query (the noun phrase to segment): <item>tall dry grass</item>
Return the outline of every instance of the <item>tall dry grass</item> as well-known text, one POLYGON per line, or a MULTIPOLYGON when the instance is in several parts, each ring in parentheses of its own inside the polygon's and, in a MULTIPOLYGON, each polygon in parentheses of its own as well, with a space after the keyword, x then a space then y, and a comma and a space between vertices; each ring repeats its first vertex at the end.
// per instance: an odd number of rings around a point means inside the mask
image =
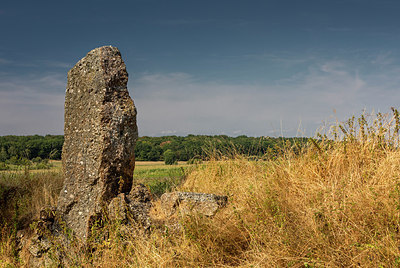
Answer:
POLYGON ((54 206, 58 195, 61 189, 63 181, 63 175, 59 172, 39 172, 31 173, 27 168, 24 173, 16 171, 4 171, 0 172, 0 267, 17 267, 24 264, 24 260, 18 255, 20 247, 18 240, 17 232, 23 229, 26 234, 31 233, 30 225, 34 219, 38 217, 39 210, 46 206, 54 206))
MULTIPOLYGON (((155 231, 147 237, 133 236, 127 239, 117 235, 113 236, 92 255, 91 265, 150 267, 297 267, 396 267, 400 265, 400 152, 398 148, 399 116, 395 109, 392 118, 381 114, 370 117, 363 115, 358 119, 352 118, 343 124, 336 124, 304 148, 286 147, 284 153, 276 159, 267 161, 251 161, 239 156, 233 159, 214 159, 193 169, 178 190, 222 194, 229 196, 229 204, 214 217, 210 218, 195 215, 179 216, 178 221, 182 227, 171 231, 155 231)), ((156 203, 153 216, 168 223, 156 203)))
POLYGON ((352 118, 343 124, 337 124, 319 135, 319 139, 310 141, 307 147, 287 146, 282 155, 267 161, 251 161, 239 156, 233 159, 217 159, 195 166, 177 190, 223 194, 229 197, 229 204, 212 218, 195 215, 179 215, 172 219, 167 218, 162 212, 157 201, 151 215, 168 228, 154 229, 152 233, 144 236, 132 230, 127 230, 117 222, 107 223, 108 237, 98 242, 92 252, 77 254, 76 265, 92 267, 301 267, 396 267, 400 265, 400 188, 399 113, 393 109, 393 116, 389 117, 379 114, 369 117, 352 118))

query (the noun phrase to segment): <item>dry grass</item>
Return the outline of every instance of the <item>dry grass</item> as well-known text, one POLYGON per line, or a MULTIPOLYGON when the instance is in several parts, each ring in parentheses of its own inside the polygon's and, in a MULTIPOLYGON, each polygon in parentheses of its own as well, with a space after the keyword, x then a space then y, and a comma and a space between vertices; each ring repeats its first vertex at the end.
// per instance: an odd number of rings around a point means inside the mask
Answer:
MULTIPOLYGON (((399 248, 399 204, 400 152, 384 152, 377 157, 366 148, 355 144, 347 147, 352 156, 346 157, 341 148, 335 148, 323 155, 317 155, 311 148, 301 156, 287 156, 276 161, 264 163, 251 163, 240 159, 223 162, 217 162, 191 174, 182 188, 189 191, 214 192, 230 195, 230 204, 223 213, 221 221, 215 220, 215 228, 219 228, 218 236, 224 236, 221 240, 228 239, 230 230, 239 230, 240 235, 232 236, 230 243, 238 245, 247 244, 241 251, 241 265, 281 266, 300 266, 306 263, 319 266, 367 266, 372 267, 396 265, 400 255, 399 248)), ((238 256, 235 251, 231 258, 238 256)))
MULTIPOLYGON (((299 148, 286 148, 284 154, 276 159, 262 162, 250 161, 240 157, 234 159, 216 160, 195 166, 178 190, 213 193, 228 195, 230 203, 214 217, 209 218, 198 215, 179 216, 176 220, 183 228, 156 229, 148 236, 139 235, 134 231, 126 231, 117 223, 109 223, 110 237, 106 240, 98 243, 93 254, 81 254, 77 263, 82 266, 105 267, 235 267, 398 267, 400 263, 400 153, 398 149, 398 113, 392 118, 384 118, 381 114, 369 122, 362 116, 357 125, 355 121, 336 126, 318 141, 313 141, 299 152, 299 148)), ((171 223, 162 213, 157 202, 151 214, 160 222, 171 223)), ((2 248, 5 253, 8 248, 2 244, 2 248)))
MULTIPOLYGON (((141 267, 228 267, 233 266, 248 267, 397 267, 400 263, 400 168, 400 153, 397 148, 398 144, 396 117, 386 119, 380 115, 368 123, 363 116, 356 127, 353 118, 344 125, 336 125, 330 133, 331 140, 321 134, 321 140, 312 142, 299 153, 297 148, 287 148, 282 156, 266 162, 252 162, 242 158, 211 161, 192 170, 178 190, 224 194, 229 196, 229 205, 213 218, 207 218, 196 215, 181 217, 179 221, 183 228, 173 232, 154 231, 148 238, 138 237, 127 239, 129 247, 121 248, 122 243, 111 243, 109 247, 97 253, 94 264, 116 266, 114 262, 141 267), (341 137, 336 129, 341 131, 341 137)), ((165 221, 156 203, 154 215, 165 221)))
POLYGON ((50 172, 48 171, 32 173, 26 169, 25 173, 17 172, 4 172, 0 173, 0 267, 15 267, 14 265, 21 265, 25 262, 17 257, 17 248, 16 239, 18 230, 24 230, 29 233, 30 229, 29 226, 33 219, 38 217, 38 213, 43 206, 54 206, 63 182, 63 178, 60 172, 50 172))

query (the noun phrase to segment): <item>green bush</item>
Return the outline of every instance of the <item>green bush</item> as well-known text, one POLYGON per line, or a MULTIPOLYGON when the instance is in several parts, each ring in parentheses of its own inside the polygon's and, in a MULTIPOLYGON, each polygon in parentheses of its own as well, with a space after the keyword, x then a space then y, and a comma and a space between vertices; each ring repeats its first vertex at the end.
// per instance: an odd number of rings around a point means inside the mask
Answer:
POLYGON ((0 170, 8 170, 9 168, 9 166, 3 162, 0 162, 0 170))
POLYGON ((171 150, 169 149, 164 152, 164 160, 166 165, 172 165, 177 163, 177 159, 176 154, 171 150))
POLYGON ((187 161, 187 164, 191 165, 192 164, 201 164, 203 163, 202 159, 198 157, 194 157, 187 161))
POLYGON ((34 163, 38 163, 42 162, 42 158, 40 157, 36 157, 32 159, 33 164, 34 163))
POLYGON ((148 186, 151 193, 156 196, 159 197, 166 192, 172 191, 180 182, 182 178, 173 178, 165 177, 167 178, 155 179, 150 180, 145 184, 148 186))
POLYGON ((34 169, 50 169, 51 165, 47 164, 43 162, 41 162, 37 164, 34 166, 34 169))
POLYGON ((7 159, 7 163, 10 164, 15 165, 19 165, 19 160, 16 156, 12 156, 8 161, 7 159))

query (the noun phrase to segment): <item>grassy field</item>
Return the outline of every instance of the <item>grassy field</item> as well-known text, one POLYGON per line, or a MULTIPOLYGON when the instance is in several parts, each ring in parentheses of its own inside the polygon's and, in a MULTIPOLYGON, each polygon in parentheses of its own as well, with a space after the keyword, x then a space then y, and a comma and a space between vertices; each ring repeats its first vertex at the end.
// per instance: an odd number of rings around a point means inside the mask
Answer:
POLYGON ((156 162, 138 161, 135 165, 134 176, 134 183, 142 183, 148 186, 153 195, 159 197, 165 192, 170 191, 178 185, 183 181, 190 167, 186 162, 180 162, 176 165, 166 165, 160 161, 156 162))
POLYGON ((62 164, 60 160, 49 160, 47 165, 37 165, 33 163, 30 164, 32 165, 19 165, 7 164, 8 169, 4 170, 0 170, 0 174, 2 172, 16 172, 18 173, 25 172, 28 168, 29 172, 36 173, 41 173, 45 171, 61 171, 62 167, 62 164))
MULTIPOLYGON (((203 192, 228 195, 228 205, 213 217, 205 217, 197 214, 176 216, 172 219, 163 214, 156 194, 151 215, 160 224, 168 225, 171 220, 177 221, 181 229, 155 229, 146 236, 139 236, 133 231, 122 230, 118 222, 108 222, 105 227, 109 236, 89 252, 70 249, 75 255, 75 262, 77 267, 400 267, 400 163, 399 138, 400 120, 397 116, 390 118, 379 117, 369 121, 364 118, 349 120, 346 124, 335 125, 317 140, 311 140, 308 146, 300 150, 296 147, 285 149, 281 156, 265 161, 250 161, 240 156, 230 159, 219 158, 194 166, 179 165, 167 167, 158 163, 138 163, 134 180, 147 183, 165 181, 165 185, 150 187, 162 191, 174 189, 185 191, 203 192)), ((3 197, 9 188, 25 194, 8 196, 9 200, 17 202, 2 203, 3 220, 0 244, 0 265, 21 266, 28 264, 25 255, 16 255, 13 234, 32 220, 33 216, 41 205, 55 203, 61 183, 56 173, 46 172, 40 174, 18 174, 11 178, 0 177, 3 197)))
MULTIPOLYGON (((184 162, 179 162, 175 165, 166 165, 161 161, 152 162, 148 161, 137 161, 135 164, 134 177, 133 175, 134 183, 142 183, 149 187, 150 191, 157 197, 163 193, 172 189, 178 185, 184 178, 190 166, 184 162)), ((0 179, 4 181, 9 179, 11 177, 31 176, 35 174, 39 175, 46 173, 55 173, 61 176, 62 168, 62 162, 58 160, 50 160, 50 169, 34 169, 32 170, 25 166, 19 166, 11 165, 11 170, 4 170, 0 171, 0 179)))
POLYGON ((164 162, 160 161, 138 161, 135 163, 134 178, 145 177, 163 177, 171 175, 171 172, 173 172, 182 168, 187 169, 190 165, 186 164, 186 162, 178 162, 178 164, 174 165, 165 165, 164 162))

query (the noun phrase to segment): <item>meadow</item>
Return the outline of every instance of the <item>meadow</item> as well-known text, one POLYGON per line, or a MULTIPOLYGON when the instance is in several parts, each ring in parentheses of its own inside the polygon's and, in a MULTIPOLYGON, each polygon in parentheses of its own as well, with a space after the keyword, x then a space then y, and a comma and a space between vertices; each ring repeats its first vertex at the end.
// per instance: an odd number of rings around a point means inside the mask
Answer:
MULTIPOLYGON (((178 214, 174 219, 183 227, 173 230, 155 228, 148 236, 142 236, 133 231, 122 231, 119 222, 106 222, 109 238, 97 244, 90 252, 74 251, 76 267, 266 267, 398 267, 400 263, 400 164, 399 138, 400 120, 397 111, 393 109, 393 116, 379 114, 369 117, 352 118, 344 123, 337 123, 321 131, 317 139, 310 139, 307 146, 300 147, 295 144, 286 144, 279 155, 260 161, 254 161, 240 155, 210 155, 209 161, 192 165, 165 166, 159 163, 137 163, 134 180, 146 184, 154 193, 154 206, 150 215, 160 224, 167 226, 171 219, 161 212, 158 196, 165 191, 177 190, 220 194, 228 196, 228 205, 213 217, 206 217, 196 214, 178 214)), ((0 241, 0 265, 12 267, 27 266, 28 254, 18 251, 15 241, 19 229, 29 227, 41 206, 55 204, 62 182, 62 176, 58 170, 49 170, 41 173, 19 172, 0 173, 2 225, 0 241)))

